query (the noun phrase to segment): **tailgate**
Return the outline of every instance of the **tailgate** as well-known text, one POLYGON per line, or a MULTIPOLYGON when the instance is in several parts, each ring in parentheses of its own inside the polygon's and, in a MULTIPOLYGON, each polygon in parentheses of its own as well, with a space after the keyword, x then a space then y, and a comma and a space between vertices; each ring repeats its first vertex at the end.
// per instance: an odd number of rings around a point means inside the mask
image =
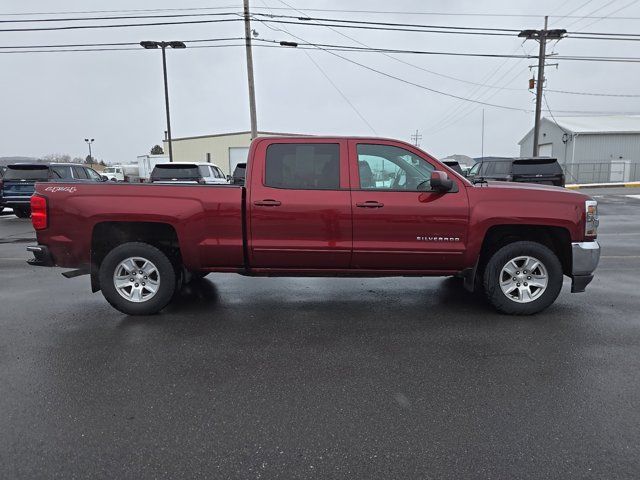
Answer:
POLYGON ((23 199, 28 198, 34 193, 35 185, 35 181, 25 181, 5 180, 3 183, 3 196, 5 200, 18 199, 23 199))

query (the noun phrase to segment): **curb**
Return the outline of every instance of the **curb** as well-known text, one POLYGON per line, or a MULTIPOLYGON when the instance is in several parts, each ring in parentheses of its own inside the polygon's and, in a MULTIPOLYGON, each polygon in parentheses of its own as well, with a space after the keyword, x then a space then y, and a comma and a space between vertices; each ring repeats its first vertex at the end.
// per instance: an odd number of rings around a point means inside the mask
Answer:
POLYGON ((640 187, 640 182, 626 182, 622 183, 607 183, 585 184, 570 184, 565 186, 565 188, 570 189, 575 189, 573 190, 584 188, 603 188, 634 187, 640 187))

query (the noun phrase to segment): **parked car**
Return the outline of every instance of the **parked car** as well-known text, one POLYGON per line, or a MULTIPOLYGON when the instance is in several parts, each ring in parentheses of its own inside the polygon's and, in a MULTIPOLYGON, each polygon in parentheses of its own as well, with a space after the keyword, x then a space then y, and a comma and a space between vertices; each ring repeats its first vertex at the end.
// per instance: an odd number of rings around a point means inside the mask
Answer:
POLYGON ((246 186, 206 187, 165 184, 37 184, 31 203, 38 244, 27 247, 34 255, 31 264, 74 268, 69 277, 89 272, 93 291, 101 290, 111 306, 130 315, 156 313, 169 303, 179 285, 194 273, 199 276, 212 272, 231 272, 251 276, 460 276, 469 291, 481 283, 489 301, 500 311, 511 314, 534 314, 553 304, 563 285, 563 274, 572 278, 572 292, 582 292, 591 281, 599 260, 597 201, 579 192, 544 185, 517 185, 501 182, 471 183, 413 145, 388 139, 329 137, 259 137, 250 146, 246 186))
POLYGON ((556 158, 542 157, 530 157, 510 158, 490 157, 475 164, 468 173, 467 176, 470 180, 492 180, 516 182, 534 183, 564 187, 565 183, 565 176, 556 158))
POLYGON ((20 218, 27 218, 30 214, 30 198, 34 191, 35 182, 48 182, 54 180, 77 181, 88 181, 99 182, 103 181, 102 177, 93 169, 80 164, 58 163, 45 164, 41 163, 18 163, 8 165, 0 184, 0 204, 12 208, 16 216, 20 218))
POLYGON ((4 173, 6 169, 6 166, 2 165, 0 165, 0 213, 2 213, 3 212, 5 207, 4 206, 2 199, 2 181, 4 173))
POLYGON ((169 163, 157 164, 152 171, 149 182, 154 183, 209 184, 228 184, 229 181, 222 171, 217 165, 210 163, 173 162, 169 163))
POLYGON ((445 165, 446 165, 457 173, 461 175, 465 174, 464 173, 462 168, 458 161, 454 160, 444 160, 441 162, 445 165))
POLYGON ((138 165, 113 165, 105 168, 102 173, 103 176, 107 177, 107 179, 111 181, 124 182, 138 182, 140 178, 139 169, 138 165))
POLYGON ((231 179, 231 183, 235 185, 240 185, 240 186, 244 185, 245 181, 247 163, 238 163, 235 168, 232 175, 231 179))

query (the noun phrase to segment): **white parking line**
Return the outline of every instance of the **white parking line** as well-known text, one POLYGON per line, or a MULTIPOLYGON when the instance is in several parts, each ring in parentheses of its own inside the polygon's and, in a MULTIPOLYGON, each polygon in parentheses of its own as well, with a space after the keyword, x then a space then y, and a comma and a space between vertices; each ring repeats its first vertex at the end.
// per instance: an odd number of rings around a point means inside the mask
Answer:
POLYGON ((624 195, 627 197, 640 200, 640 195, 624 195))

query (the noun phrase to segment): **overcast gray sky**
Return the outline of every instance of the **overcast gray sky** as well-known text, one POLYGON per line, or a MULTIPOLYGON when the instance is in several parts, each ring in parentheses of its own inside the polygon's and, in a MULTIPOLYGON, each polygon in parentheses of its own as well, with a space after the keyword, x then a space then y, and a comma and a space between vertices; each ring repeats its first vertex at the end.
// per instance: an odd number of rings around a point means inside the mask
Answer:
MULTIPOLYGON (((51 153, 67 153, 73 156, 86 156, 85 136, 95 138, 93 155, 108 162, 129 162, 162 140, 165 122, 161 58, 159 51, 137 49, 130 51, 0 54, 0 156, 17 155, 42 156, 51 153)), ((409 140, 416 128, 422 134, 421 147, 439 157, 455 153, 480 156, 482 106, 457 100, 388 78, 321 51, 256 47, 254 53, 259 130, 299 133, 353 135, 375 135, 409 140), (370 124, 365 123, 308 57, 307 52, 370 124)), ((515 28, 541 28, 544 14, 552 15, 550 27, 593 32, 639 32, 640 20, 560 18, 564 15, 584 16, 640 17, 640 1, 614 0, 461 1, 377 0, 286 0, 287 4, 303 11, 314 8, 398 11, 412 14, 385 13, 307 12, 310 16, 425 24, 515 28), (535 17, 435 15, 439 13, 539 15, 535 17)), ((245 55, 242 47, 194 48, 168 52, 168 61, 173 137, 248 130, 249 126, 245 55)), ((395 56, 413 67, 378 53, 337 53, 376 69, 443 92, 522 109, 533 109, 534 98, 527 88, 534 60, 477 58, 399 54, 395 56), (510 88, 483 88, 427 72, 423 69, 463 80, 510 88)), ((243 36, 242 22, 185 25, 33 32, 0 32, 0 46, 110 42, 138 42, 142 40, 182 40, 243 36)), ((458 35, 341 29, 342 33, 371 47, 508 54, 538 51, 536 43, 515 37, 458 35)), ((547 88, 558 90, 640 94, 640 64, 561 61, 558 68, 547 68, 547 88)), ((135 0, 3 0, 0 6, 0 20, 27 18, 6 15, 15 13, 191 7, 227 7, 220 11, 241 12, 242 0, 203 1, 135 0)), ((517 143, 533 124, 533 114, 486 106, 485 111, 485 155, 517 155, 517 143)), ((609 111, 640 112, 640 99, 572 95, 548 92, 547 99, 551 110, 609 111)), ((567 38, 549 49, 564 55, 603 55, 638 56, 638 42, 582 40, 567 38)), ((357 43, 323 26, 272 25, 310 42, 349 45, 357 43)), ((255 21, 253 27, 261 39, 296 40, 293 36, 255 21)), ((264 7, 285 7, 280 0, 251 0, 256 12, 269 12, 264 7)), ((2 24, 1 28, 25 28, 35 24, 2 24)), ((94 23, 119 23, 113 20, 94 23)))

